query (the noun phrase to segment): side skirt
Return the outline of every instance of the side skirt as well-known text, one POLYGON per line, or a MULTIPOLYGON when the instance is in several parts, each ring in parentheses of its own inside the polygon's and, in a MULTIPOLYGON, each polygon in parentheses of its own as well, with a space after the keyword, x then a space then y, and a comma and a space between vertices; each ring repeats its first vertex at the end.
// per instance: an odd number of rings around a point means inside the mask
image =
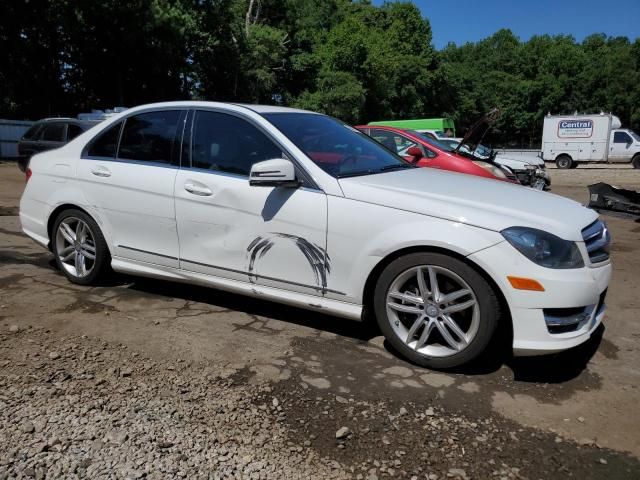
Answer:
POLYGON ((320 312, 340 317, 358 321, 362 320, 362 306, 346 302, 265 286, 198 273, 114 256, 112 260, 112 267, 114 271, 128 274, 200 285, 271 301, 320 312))

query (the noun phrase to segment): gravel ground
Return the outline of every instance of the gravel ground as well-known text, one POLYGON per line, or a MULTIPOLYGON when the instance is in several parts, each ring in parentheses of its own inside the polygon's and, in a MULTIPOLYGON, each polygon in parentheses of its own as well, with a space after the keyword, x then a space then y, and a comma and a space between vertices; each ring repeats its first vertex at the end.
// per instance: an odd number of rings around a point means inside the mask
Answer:
MULTIPOLYGON (((51 255, 20 234, 16 203, 24 181, 13 165, 0 165, 0 478, 221 478, 266 479, 330 478, 377 479, 635 479, 640 478, 640 418, 636 413, 640 395, 640 360, 637 287, 640 264, 637 242, 640 226, 629 219, 607 218, 615 239, 613 255, 616 269, 609 296, 609 314, 604 327, 584 346, 557 356, 527 359, 491 358, 459 372, 434 372, 415 367, 396 357, 373 327, 203 288, 124 277, 97 289, 71 285, 53 266, 51 255)), ((600 180, 640 188, 640 173, 626 168, 581 168, 569 171, 552 170, 553 192, 586 201, 585 185, 600 180)))
POLYGON ((443 478, 603 478, 630 478, 639 471, 636 460, 592 445, 580 446, 556 436, 521 427, 496 415, 470 416, 448 411, 436 397, 428 399, 410 398, 400 402, 380 396, 318 394, 308 383, 284 380, 274 386, 250 384, 251 373, 183 361, 156 361, 122 345, 92 340, 84 336, 57 337, 44 328, 11 326, 0 334, 0 446, 0 478, 285 478, 425 478, 431 480, 443 478))

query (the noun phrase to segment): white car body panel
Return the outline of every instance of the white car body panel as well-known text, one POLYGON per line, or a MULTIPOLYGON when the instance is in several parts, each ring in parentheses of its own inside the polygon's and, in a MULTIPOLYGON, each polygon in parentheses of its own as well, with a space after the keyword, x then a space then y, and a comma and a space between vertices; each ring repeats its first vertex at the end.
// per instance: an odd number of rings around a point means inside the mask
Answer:
POLYGON ((245 177, 190 169, 179 171, 176 183, 175 199, 180 237, 180 267, 185 270, 275 287, 286 286, 289 290, 321 296, 325 287, 323 265, 311 265, 307 255, 321 257, 326 256, 327 196, 322 192, 306 189, 280 189, 269 187, 251 187, 245 177), (206 195, 191 194, 184 187, 194 183, 212 193, 206 195), (283 265, 287 271, 283 275, 283 265))
POLYGON ((124 162, 83 159, 77 165, 77 177, 78 189, 85 193, 87 204, 94 207, 109 226, 111 234, 111 250, 113 255, 134 260, 151 261, 161 265, 177 267, 179 247, 173 194, 177 168, 124 162), (97 176, 95 172, 110 176, 97 176))
POLYGON ((511 226, 527 226, 547 231, 567 240, 582 241, 581 229, 597 219, 597 213, 584 207, 577 202, 552 194, 524 188, 518 185, 433 169, 419 169, 345 179, 339 181, 346 197, 366 202, 441 218, 498 232, 511 226))
POLYGON ((43 245, 50 244, 48 225, 56 208, 68 204, 85 210, 99 225, 112 255, 112 267, 118 271, 210 286, 353 319, 361 318, 365 285, 373 270, 387 257, 405 249, 438 249, 468 260, 492 279, 509 307, 514 333, 515 353, 532 354, 563 350, 585 341, 601 320, 603 311, 594 312, 592 320, 579 331, 568 334, 550 334, 544 324, 543 309, 596 305, 611 276, 611 264, 590 265, 581 230, 596 220, 598 214, 566 198, 488 179, 432 169, 412 169, 337 180, 319 167, 259 113, 294 110, 270 107, 231 105, 206 102, 172 102, 133 108, 113 117, 63 147, 34 156, 30 165, 32 174, 19 205, 23 231, 43 245), (86 143, 122 118, 155 108, 211 109, 238 114, 260 126, 315 183, 314 187, 282 188, 249 185, 247 177, 187 168, 140 165, 134 162, 80 158, 86 143), (536 228, 577 243, 586 261, 584 267, 568 270, 545 269, 531 262, 504 240, 500 231, 513 225, 536 228), (507 275, 535 278, 546 288, 544 292, 517 291, 508 282, 507 275), (108 169, 110 176, 93 175, 95 170, 108 169))
POLYGON ((544 162, 540 157, 532 156, 517 158, 510 157, 504 154, 497 154, 494 159, 495 162, 501 165, 507 166, 513 170, 523 170, 527 168, 527 165, 532 165, 538 167, 544 167, 544 162))
MULTIPOLYGON (((363 286, 374 267, 387 256, 397 251, 413 247, 431 247, 455 252, 461 256, 465 256, 504 240, 500 234, 489 230, 474 227, 436 217, 417 215, 413 212, 373 203, 347 198, 329 197, 329 217, 328 252, 332 259, 330 285, 332 289, 346 293, 346 300, 357 303, 362 303, 363 286)), ((388 196, 386 192, 372 191, 380 199, 388 196)), ((345 185, 359 178, 344 180, 345 185)), ((351 187, 345 187, 349 192, 351 187)), ((385 203, 391 203, 388 198, 385 203)), ((333 298, 341 297, 329 295, 333 298)))

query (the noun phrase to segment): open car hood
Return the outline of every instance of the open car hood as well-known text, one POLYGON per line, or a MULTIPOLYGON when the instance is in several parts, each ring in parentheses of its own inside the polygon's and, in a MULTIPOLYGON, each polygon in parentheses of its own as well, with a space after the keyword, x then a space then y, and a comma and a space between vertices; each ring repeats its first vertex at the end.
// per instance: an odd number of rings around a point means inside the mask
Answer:
POLYGON ((499 118, 501 113, 499 109, 494 108, 482 117, 474 124, 469 128, 462 140, 454 150, 455 153, 476 158, 474 154, 479 145, 482 141, 487 132, 493 123, 499 118), (468 153, 460 149, 465 146, 469 153, 468 153))

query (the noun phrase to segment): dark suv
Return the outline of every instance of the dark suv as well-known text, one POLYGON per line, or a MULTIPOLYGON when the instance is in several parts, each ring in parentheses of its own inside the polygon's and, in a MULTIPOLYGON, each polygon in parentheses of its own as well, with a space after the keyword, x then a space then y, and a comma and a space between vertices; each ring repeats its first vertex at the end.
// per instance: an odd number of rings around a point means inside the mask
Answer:
POLYGON ((25 171, 28 165, 30 158, 35 154, 40 152, 57 148, 62 146, 80 134, 97 124, 97 122, 91 122, 68 118, 50 118, 38 121, 30 127, 18 143, 18 150, 19 156, 18 165, 21 170, 25 171))

